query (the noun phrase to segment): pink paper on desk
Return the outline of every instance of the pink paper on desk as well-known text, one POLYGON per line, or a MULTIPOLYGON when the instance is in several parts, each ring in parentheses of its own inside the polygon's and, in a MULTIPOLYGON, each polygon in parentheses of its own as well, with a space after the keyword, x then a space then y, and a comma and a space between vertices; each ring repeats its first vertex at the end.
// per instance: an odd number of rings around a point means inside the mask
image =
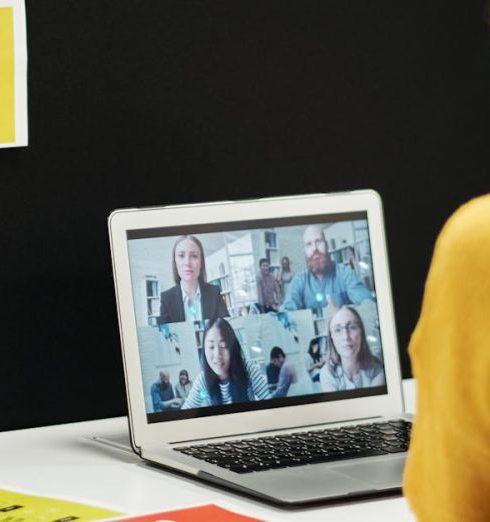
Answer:
POLYGON ((205 505, 195 507, 138 516, 121 518, 117 519, 126 522, 264 522, 258 519, 245 516, 226 510, 216 505, 205 505))

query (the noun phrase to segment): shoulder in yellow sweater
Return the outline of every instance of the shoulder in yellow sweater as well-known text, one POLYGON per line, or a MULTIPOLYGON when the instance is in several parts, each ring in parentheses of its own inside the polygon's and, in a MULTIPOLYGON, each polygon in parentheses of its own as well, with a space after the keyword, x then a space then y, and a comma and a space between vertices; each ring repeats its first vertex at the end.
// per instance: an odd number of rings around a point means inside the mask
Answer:
POLYGON ((437 241, 426 285, 420 318, 411 340, 409 350, 418 392, 416 417, 405 475, 404 492, 412 509, 420 521, 454 522, 490 521, 490 194, 471 201, 462 207, 448 220, 437 241))

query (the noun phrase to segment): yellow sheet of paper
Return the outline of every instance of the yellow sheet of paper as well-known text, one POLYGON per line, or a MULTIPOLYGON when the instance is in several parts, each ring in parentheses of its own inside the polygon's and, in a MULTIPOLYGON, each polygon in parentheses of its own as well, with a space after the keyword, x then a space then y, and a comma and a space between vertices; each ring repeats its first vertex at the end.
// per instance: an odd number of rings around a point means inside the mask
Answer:
POLYGON ((14 47, 14 19, 12 7, 2 7, 0 10, 0 142, 15 142, 15 73, 14 66, 15 60, 14 47))
POLYGON ((75 520, 82 522, 105 519, 121 515, 121 513, 86 505, 52 498, 27 495, 4 490, 0 490, 0 522, 68 522, 75 520))

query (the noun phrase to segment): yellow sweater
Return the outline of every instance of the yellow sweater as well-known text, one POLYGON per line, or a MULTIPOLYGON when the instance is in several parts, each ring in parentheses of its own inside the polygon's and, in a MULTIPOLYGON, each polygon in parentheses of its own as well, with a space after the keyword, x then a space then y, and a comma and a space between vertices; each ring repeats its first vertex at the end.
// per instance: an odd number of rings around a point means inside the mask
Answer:
POLYGON ((409 349, 418 390, 416 419, 405 473, 404 492, 413 511, 421 522, 459 522, 490 521, 490 194, 471 201, 462 207, 448 220, 437 241, 427 281, 421 314, 410 343, 409 349))

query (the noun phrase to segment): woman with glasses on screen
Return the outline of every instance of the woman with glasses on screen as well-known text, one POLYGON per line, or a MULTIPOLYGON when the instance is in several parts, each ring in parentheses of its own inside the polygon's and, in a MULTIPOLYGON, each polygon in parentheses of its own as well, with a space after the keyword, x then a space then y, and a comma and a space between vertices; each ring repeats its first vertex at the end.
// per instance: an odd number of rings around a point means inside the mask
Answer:
POLYGON ((202 369, 182 407, 183 409, 230 404, 270 398, 267 381, 252 361, 245 361, 240 344, 231 325, 225 319, 219 318, 208 324, 204 334, 204 351, 202 363, 202 369))
POLYGON ((385 379, 382 363, 370 351, 366 338, 365 330, 361 317, 355 309, 349 306, 342 306, 332 317, 329 324, 327 356, 327 361, 320 371, 320 385, 323 392, 337 391, 384 385, 385 379))
POLYGON ((178 238, 174 245, 172 256, 172 269, 175 286, 161 293, 159 324, 187 321, 198 321, 230 316, 227 308, 220 294, 220 289, 216 286, 206 282, 206 270, 203 246, 195 236, 187 235, 178 238))

